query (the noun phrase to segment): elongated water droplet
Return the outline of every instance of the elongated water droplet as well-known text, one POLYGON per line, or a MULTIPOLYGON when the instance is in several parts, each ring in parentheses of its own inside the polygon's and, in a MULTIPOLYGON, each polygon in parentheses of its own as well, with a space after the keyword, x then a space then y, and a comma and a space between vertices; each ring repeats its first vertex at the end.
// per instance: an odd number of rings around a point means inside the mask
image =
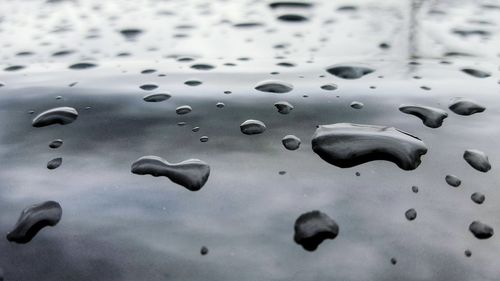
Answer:
POLYGON ((444 119, 448 117, 448 114, 443 110, 437 108, 425 106, 413 105, 401 105, 399 108, 400 111, 404 113, 413 115, 421 119, 424 125, 431 128, 439 128, 442 124, 444 119))
POLYGON ((47 168, 51 170, 58 168, 62 163, 62 158, 60 157, 56 158, 55 158, 51 160, 47 163, 47 168))
POLYGON ((301 140, 297 137, 293 135, 287 135, 282 139, 282 143, 286 149, 291 150, 297 150, 299 147, 301 143, 301 140))
POLYGON ((56 149, 62 146, 63 142, 63 140, 59 139, 55 139, 57 140, 53 140, 49 145, 50 148, 55 149, 56 149))
POLYGON ((330 125, 323 125, 318 127, 312 138, 312 145, 313 151, 319 155, 322 159, 331 164, 343 168, 348 168, 371 161, 378 160, 386 160, 394 163, 403 170, 412 170, 418 167, 421 162, 420 157, 427 152, 427 147, 419 138, 392 127, 388 127, 369 125, 365 125, 341 123, 330 125))
POLYGON ((285 82, 274 80, 268 80, 258 83, 255 87, 255 89, 259 91, 273 93, 287 93, 293 90, 293 85, 285 82))
POLYGON ((62 214, 62 209, 58 202, 52 201, 47 201, 42 203, 33 205, 24 209, 12 231, 7 234, 7 239, 8 241, 25 244, 31 241, 41 229, 47 226, 55 226, 60 221, 62 214))
POLYGON ((154 94, 146 95, 143 99, 144 101, 149 102, 161 102, 167 100, 171 98, 171 95, 166 93, 156 93, 158 94, 154 94))
POLYGON ((262 121, 250 119, 240 124, 240 129, 243 134, 250 135, 259 134, 263 133, 266 129, 265 125, 262 121))
POLYGON ((463 157, 468 164, 469 164, 475 169, 481 172, 488 172, 491 168, 491 164, 490 164, 487 156, 484 152, 474 149, 468 149, 464 151, 463 157))
POLYGON ((450 110, 457 114, 466 116, 485 111, 486 108, 472 100, 463 98, 454 98, 449 106, 450 110))
POLYGON ((351 102, 350 107, 356 109, 362 109, 364 106, 364 104, 360 102, 356 101, 352 101, 354 102, 351 102))
POLYGON ((454 175, 446 175, 445 180, 450 186, 456 187, 460 186, 461 182, 461 180, 457 177, 454 175))
POLYGON ((182 105, 184 106, 180 106, 176 108, 176 113, 179 115, 184 115, 190 113, 192 110, 191 106, 187 105, 182 105))
POLYGON ((316 250, 319 245, 326 239, 334 239, 338 236, 339 230, 338 224, 326 214, 319 211, 313 211, 302 214, 298 217, 295 223, 294 228, 295 232, 294 237, 294 241, 298 244, 302 246, 305 250, 312 251, 316 250))
POLYGON ((134 161, 131 167, 131 172, 135 174, 142 175, 150 174, 155 177, 164 176, 170 179, 171 181, 184 187, 191 191, 198 191, 204 186, 208 179, 210 173, 210 169, 209 165, 202 161, 197 159, 190 159, 177 163, 170 163, 160 157, 154 156, 145 156, 134 161))
POLYGON ((42 127, 51 125, 56 124, 64 125, 69 124, 75 121, 78 117, 78 113, 75 108, 69 107, 58 107, 43 112, 38 115, 33 119, 32 124, 33 127, 42 127))
POLYGON ((470 232, 477 238, 483 240, 483 239, 487 239, 493 236, 494 234, 494 229, 488 225, 483 223, 479 221, 474 221, 470 224, 469 228, 470 232))
POLYGON ((484 71, 476 69, 469 68, 465 68, 461 70, 463 71, 463 72, 472 76, 479 78, 486 78, 491 76, 491 73, 484 71))
POLYGON ((83 62, 81 63, 76 63, 69 66, 70 69, 77 70, 82 70, 96 67, 98 65, 93 63, 87 63, 83 62))
POLYGON ((358 66, 352 66, 336 65, 338 66, 334 66, 327 68, 327 71, 331 74, 344 79, 358 79, 362 77, 375 71, 374 69, 368 67, 358 66))

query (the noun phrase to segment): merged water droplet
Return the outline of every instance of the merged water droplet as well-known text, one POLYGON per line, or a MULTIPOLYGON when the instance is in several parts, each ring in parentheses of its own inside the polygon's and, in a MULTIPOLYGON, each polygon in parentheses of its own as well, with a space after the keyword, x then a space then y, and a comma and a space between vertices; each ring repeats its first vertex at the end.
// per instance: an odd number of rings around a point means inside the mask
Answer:
POLYGON ((176 108, 176 113, 179 115, 184 115, 190 113, 192 110, 191 106, 187 105, 182 105, 184 106, 180 106, 176 108))
POLYGON ((331 164, 343 168, 348 168, 371 161, 378 160, 386 160, 394 163, 403 170, 412 170, 417 168, 421 162, 420 157, 427 153, 427 147, 420 139, 408 133, 404 132, 392 127, 343 123, 318 126, 315 133, 312 138, 312 145, 313 151, 319 155, 322 159, 331 164))
POLYGON ((479 192, 476 192, 471 195, 471 200, 476 203, 478 204, 482 204, 485 200, 485 195, 479 192))
POLYGON ((405 216, 407 220, 412 221, 417 218, 417 213, 415 209, 412 208, 410 209, 405 212, 405 216))
POLYGON ((43 112, 38 115, 33 119, 32 124, 33 127, 42 127, 51 125, 56 124, 64 125, 69 124, 75 121, 78 117, 78 113, 75 108, 69 107, 58 107, 56 108, 50 109, 43 112))
POLYGON ((486 108, 472 100, 459 97, 458 98, 454 98, 449 106, 450 110, 457 114, 466 116, 471 115, 477 113, 483 112, 486 108))
POLYGON ((47 167, 50 171, 51 170, 58 168, 62 163, 62 158, 60 157, 56 158, 55 158, 51 160, 47 163, 47 167))
POLYGON ((446 175, 445 180, 450 186, 456 187, 460 186, 461 182, 461 181, 457 176, 453 175, 446 175))
POLYGON ((243 134, 250 135, 260 134, 264 132, 266 129, 265 125, 262 121, 250 119, 244 122, 240 125, 240 129, 243 134))
POLYGON ((165 101, 171 98, 171 95, 166 93, 156 93, 158 94, 154 94, 146 95, 143 99, 144 101, 149 102, 160 102, 165 101))
POLYGON ((7 235, 7 241, 24 244, 30 242, 43 227, 50 226, 55 226, 60 220, 62 216, 62 209, 59 203, 52 201, 47 201, 42 203, 33 205, 24 209, 21 214, 15 226, 7 235))
POLYGON ((293 90, 293 85, 285 82, 274 80, 268 80, 258 83, 255 87, 255 89, 259 91, 273 93, 287 93, 293 90))
POLYGON ((448 117, 448 114, 443 110, 437 108, 425 106, 413 105, 401 105, 399 108, 400 111, 404 113, 413 115, 421 119, 424 125, 431 128, 439 128, 442 124, 444 119, 448 117))
POLYGON ((288 102, 284 101, 278 101, 280 102, 276 102, 274 105, 277 109, 279 113, 283 114, 287 114, 291 112, 294 108, 295 107, 288 102))
POLYGON ((154 156, 145 156, 134 161, 131 167, 131 172, 135 174, 142 175, 150 174, 155 177, 164 176, 170 179, 171 181, 184 187, 191 191, 198 191, 204 186, 208 179, 210 173, 210 169, 209 165, 202 161, 197 159, 190 159, 177 163, 170 163, 160 157, 154 156))
POLYGON ((493 236, 494 234, 494 229, 488 225, 483 223, 479 221, 474 221, 470 224, 469 228, 470 232, 477 238, 483 240, 483 239, 487 239, 493 236))
POLYGON ((474 149, 468 149, 464 151, 463 157, 468 164, 469 164, 475 169, 481 172, 488 172, 491 168, 491 164, 490 164, 487 156, 484 152, 474 149))
POLYGON ((294 237, 294 241, 298 244, 302 246, 305 250, 312 251, 316 250, 319 245, 326 239, 334 239, 338 236, 339 230, 338 224, 326 214, 316 210, 305 213, 299 216, 295 222, 294 228, 295 232, 294 237))
POLYGON ((358 66, 337 65, 327 68, 327 72, 340 78, 347 79, 358 79, 362 77, 375 71, 374 69, 368 67, 358 66))
POLYGON ((301 142, 300 138, 299 138, 294 135, 287 135, 282 139, 282 143, 286 149, 291 150, 297 150, 300 146, 301 142))
POLYGON ((59 139, 56 139, 52 141, 49 145, 50 148, 55 149, 56 149, 62 146, 63 144, 63 140, 59 139))

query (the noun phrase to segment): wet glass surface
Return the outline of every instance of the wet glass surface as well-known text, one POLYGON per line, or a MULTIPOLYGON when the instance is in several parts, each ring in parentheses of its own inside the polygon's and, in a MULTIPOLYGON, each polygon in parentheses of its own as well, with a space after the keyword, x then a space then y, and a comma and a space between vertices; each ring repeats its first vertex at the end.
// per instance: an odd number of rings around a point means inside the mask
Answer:
MULTIPOLYGON (((488 229, 500 230, 499 158, 498 141, 500 134, 499 33, 500 4, 496 1, 302 1, 308 5, 277 1, 7 1, 0 1, 0 231, 6 235, 13 230, 24 208, 47 201, 57 201, 63 210, 58 225, 43 227, 29 243, 19 244, 0 238, 0 264, 5 280, 153 280, 498 280, 499 238, 488 229), (403 170, 393 161, 373 160, 346 169, 328 163, 312 150, 312 140, 318 126, 341 123, 391 127, 422 140, 428 150, 414 170, 403 170), (174 164, 195 158, 210 166, 209 179, 195 192, 173 182, 182 174, 192 181, 194 172, 181 165, 164 176, 139 175, 131 172, 133 162, 151 154, 174 164), (294 226, 300 215, 316 210, 325 214, 339 226, 337 237, 323 240, 315 251, 308 251, 294 241, 294 226), (422 123, 433 116, 414 116, 400 111, 401 105, 437 108, 448 115, 436 129, 422 123), (36 117, 53 108, 67 108, 50 115, 45 126, 33 126, 36 117), (471 160, 484 170, 486 156, 492 169, 482 173, 464 159, 466 151, 476 152, 471 160), (291 134, 301 141, 296 150, 286 149, 282 139, 291 134), (255 89, 265 81, 281 82, 267 91, 255 89), (458 187, 449 186, 445 177, 452 174, 462 181, 458 187), (48 162, 62 157, 60 166, 48 170, 48 162), (259 133, 243 134, 242 123, 253 120, 247 130, 259 133)), ((374 139, 369 134, 345 142, 346 147, 374 139)))

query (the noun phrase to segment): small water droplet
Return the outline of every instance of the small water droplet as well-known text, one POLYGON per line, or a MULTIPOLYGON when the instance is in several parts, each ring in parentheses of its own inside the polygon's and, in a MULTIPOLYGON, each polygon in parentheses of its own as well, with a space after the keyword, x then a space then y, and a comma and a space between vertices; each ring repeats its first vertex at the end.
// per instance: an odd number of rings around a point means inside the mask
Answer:
POLYGON ((294 108, 295 107, 288 102, 284 101, 278 101, 280 102, 276 102, 274 105, 277 109, 279 113, 283 114, 287 114, 291 112, 294 108))
POLYGON ((412 221, 417 218, 417 213, 415 209, 412 208, 410 209, 405 212, 405 216, 407 220, 412 221))
POLYGON ((451 186, 456 187, 460 186, 461 182, 461 180, 457 177, 454 175, 446 175, 445 179, 447 183, 451 186))
POLYGON ((47 163, 47 167, 50 171, 51 170, 58 168, 62 163, 62 158, 60 157, 56 158, 55 158, 51 160, 47 163))
POLYGON ((63 140, 59 139, 56 139, 52 141, 49 145, 50 148, 55 149, 56 149, 62 146, 63 144, 63 140))
POLYGON ((293 90, 293 85, 285 82, 274 80, 267 80, 259 83, 255 86, 255 89, 259 91, 273 93, 287 93, 293 90))
POLYGON ((265 125, 262 121, 250 119, 244 122, 240 125, 240 129, 243 134, 250 135, 260 134, 264 132, 266 129, 265 125))
POLYGON ((299 138, 293 135, 287 135, 282 139, 282 143, 286 149, 291 150, 296 150, 300 147, 301 141, 299 138))
POLYGON ((478 204, 482 204, 485 200, 485 195, 479 192, 476 192, 471 195, 471 200, 476 203, 478 204))
POLYGON ((362 77, 375 71, 374 69, 366 67, 360 66, 348 66, 340 65, 338 66, 334 66, 327 68, 327 72, 340 78, 347 79, 358 79, 362 77))

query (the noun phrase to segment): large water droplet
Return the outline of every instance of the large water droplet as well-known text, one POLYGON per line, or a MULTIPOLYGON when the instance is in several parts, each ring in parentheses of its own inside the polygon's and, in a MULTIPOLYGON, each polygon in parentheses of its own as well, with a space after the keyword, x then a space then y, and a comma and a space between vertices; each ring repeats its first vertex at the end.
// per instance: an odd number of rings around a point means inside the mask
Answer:
POLYGON ((191 191, 197 191, 201 189, 208 179, 210 173, 210 169, 209 165, 202 161, 197 159, 190 159, 177 163, 170 163, 160 157, 154 156, 145 156, 134 161, 131 167, 131 172, 135 174, 142 175, 148 174, 155 177, 164 176, 168 178, 173 182, 178 184, 186 188, 191 191))
POLYGON ((34 118, 32 122, 32 127, 42 127, 51 125, 56 124, 64 125, 69 124, 75 121, 78 117, 78 113, 75 108, 69 107, 58 107, 43 112, 34 118))
POLYGON ((293 87, 293 85, 285 82, 274 80, 267 80, 259 83, 255 86, 255 89, 263 92, 276 93, 286 93, 292 91, 293 87))
POLYGON ((460 98, 454 98, 449 106, 450 110, 457 114, 466 116, 471 115, 477 113, 483 112, 486 108, 472 100, 458 97, 460 98))
POLYGON ((352 66, 336 65, 338 66, 334 66, 327 68, 327 71, 331 74, 344 79, 358 79, 362 77, 375 71, 374 69, 366 67, 360 66, 352 66))
POLYGON ((404 113, 413 115, 421 119, 424 125, 431 128, 439 128, 442 124, 444 119, 448 117, 448 114, 443 110, 437 108, 425 106, 411 105, 401 105, 399 108, 400 111, 404 113))
POLYGON ((420 157, 427 152, 427 147, 419 138, 392 127, 343 123, 339 123, 331 125, 323 125, 318 127, 312 139, 312 145, 313 151, 319 155, 322 159, 331 164, 343 168, 351 167, 371 161, 378 160, 386 160, 394 163, 403 170, 412 170, 417 168, 421 162, 420 157))
POLYGON ((286 149, 291 150, 297 150, 299 147, 301 143, 301 139, 293 135, 287 135, 282 139, 282 143, 286 149))
POLYGON ((312 211, 303 214, 298 217, 295 223, 294 228, 295 232, 294 237, 294 241, 298 244, 302 246, 305 250, 312 251, 316 250, 319 245, 326 239, 333 239, 337 237, 339 232, 339 227, 336 222, 327 215, 319 211, 312 211))
POLYGON ((494 229, 488 225, 483 223, 479 221, 474 221, 470 224, 469 229, 470 231, 476 238, 481 239, 487 239, 493 236, 494 234, 494 229))
POLYGON ((488 172, 491 168, 491 164, 490 164, 487 156, 484 152, 474 149, 468 149, 464 151, 463 157, 467 163, 468 163, 475 169, 482 172, 488 172))
POLYGON ((24 209, 21 214, 13 230, 7 234, 7 239, 8 241, 25 244, 31 241, 41 229, 47 226, 55 226, 60 221, 62 214, 62 209, 58 202, 52 201, 47 201, 42 203, 33 205, 24 209))
POLYGON ((479 78, 486 78, 491 76, 491 73, 484 71, 476 69, 469 68, 465 68, 461 70, 463 71, 463 72, 472 76, 479 78))
POLYGON ((263 133, 266 129, 265 125, 262 121, 250 119, 240 124, 240 129, 243 134, 250 135, 259 134, 263 133))

